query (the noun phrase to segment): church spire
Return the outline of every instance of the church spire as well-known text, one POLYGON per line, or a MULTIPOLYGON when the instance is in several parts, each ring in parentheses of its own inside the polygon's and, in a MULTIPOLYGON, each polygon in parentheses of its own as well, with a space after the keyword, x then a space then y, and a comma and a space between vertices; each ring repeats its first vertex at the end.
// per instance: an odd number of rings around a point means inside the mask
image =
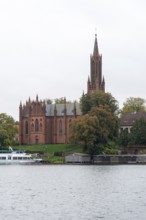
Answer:
POLYGON ((95 34, 95 38, 94 47, 93 56, 98 56, 99 55, 98 46, 97 38, 97 34, 95 34))
POLYGON ((105 89, 105 81, 103 77, 102 76, 102 55, 100 54, 99 53, 98 49, 97 34, 95 34, 94 48, 93 53, 90 57, 90 77, 88 78, 87 85, 87 92, 90 93, 91 93, 95 90, 100 90, 104 91, 105 89))

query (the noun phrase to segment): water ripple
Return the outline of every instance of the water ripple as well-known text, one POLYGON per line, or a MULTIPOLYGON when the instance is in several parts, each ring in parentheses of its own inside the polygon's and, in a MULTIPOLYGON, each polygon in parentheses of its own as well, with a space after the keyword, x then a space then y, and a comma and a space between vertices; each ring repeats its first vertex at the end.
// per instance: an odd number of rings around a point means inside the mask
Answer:
POLYGON ((1 175, 0 182, 0 211, 1 219, 6 220, 12 219, 27 220, 96 220, 100 219, 107 220, 138 220, 136 219, 145 220, 146 218, 146 214, 145 210, 146 204, 145 200, 146 190, 146 177, 145 166, 75 166, 58 166, 17 166, 0 166, 0 171, 1 175))

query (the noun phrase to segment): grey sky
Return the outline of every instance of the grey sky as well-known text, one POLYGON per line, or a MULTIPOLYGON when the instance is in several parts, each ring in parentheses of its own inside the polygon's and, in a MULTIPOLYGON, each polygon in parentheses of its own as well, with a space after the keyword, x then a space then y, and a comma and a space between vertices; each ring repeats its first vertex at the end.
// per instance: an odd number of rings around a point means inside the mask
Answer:
POLYGON ((117 100, 121 108, 126 98, 133 97, 137 97, 146 98, 146 63, 145 59, 146 55, 146 0, 22 0, 6 0, 0 2, 0 74, 1 78, 0 89, 1 99, 0 112, 4 112, 12 116, 15 120, 19 120, 19 106, 20 102, 25 103, 29 96, 33 101, 38 93, 39 99, 66 97, 71 100, 78 100, 84 90, 86 92, 87 79, 90 72, 90 55, 93 51, 95 28, 97 28, 97 32, 99 51, 103 57, 103 74, 105 77, 106 87, 106 91, 111 93, 117 100))

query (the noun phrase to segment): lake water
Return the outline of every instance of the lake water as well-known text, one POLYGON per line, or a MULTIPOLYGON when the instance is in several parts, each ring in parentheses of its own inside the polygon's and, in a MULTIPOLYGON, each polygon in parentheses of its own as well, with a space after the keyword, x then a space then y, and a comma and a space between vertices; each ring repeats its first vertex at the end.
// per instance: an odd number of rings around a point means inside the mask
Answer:
POLYGON ((0 165, 0 219, 5 220, 62 220, 133 220, 146 220, 146 165, 126 165, 112 166, 60 165, 0 165))

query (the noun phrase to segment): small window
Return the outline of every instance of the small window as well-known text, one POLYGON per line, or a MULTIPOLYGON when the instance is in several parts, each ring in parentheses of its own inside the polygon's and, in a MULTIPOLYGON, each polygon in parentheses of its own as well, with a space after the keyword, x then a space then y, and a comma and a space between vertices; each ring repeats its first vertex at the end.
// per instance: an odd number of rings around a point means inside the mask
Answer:
POLYGON ((2 160, 6 160, 6 157, 2 157, 2 160))
POLYGON ((22 157, 18 157, 18 160, 22 160, 22 157))
POLYGON ((13 160, 17 160, 17 157, 13 157, 13 160))

